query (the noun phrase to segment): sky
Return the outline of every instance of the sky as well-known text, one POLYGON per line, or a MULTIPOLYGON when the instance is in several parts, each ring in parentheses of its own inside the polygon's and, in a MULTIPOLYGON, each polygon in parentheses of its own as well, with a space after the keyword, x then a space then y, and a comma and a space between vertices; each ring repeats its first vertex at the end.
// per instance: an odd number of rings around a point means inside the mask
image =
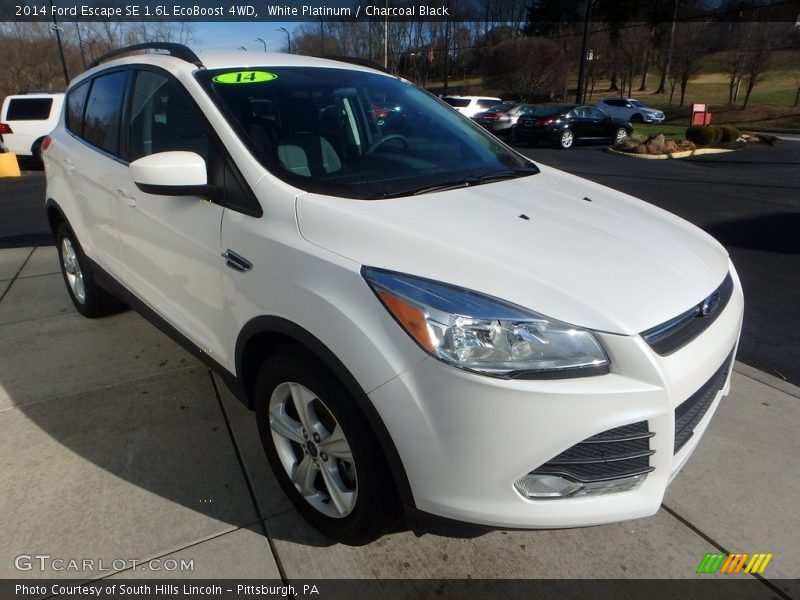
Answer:
POLYGON ((282 26, 291 32, 299 23, 289 22, 194 22, 195 42, 190 44, 196 51, 211 50, 236 50, 243 45, 248 51, 259 52, 264 52, 264 45, 255 39, 259 37, 265 40, 268 52, 275 52, 285 50, 287 40, 286 33, 278 29, 282 26))

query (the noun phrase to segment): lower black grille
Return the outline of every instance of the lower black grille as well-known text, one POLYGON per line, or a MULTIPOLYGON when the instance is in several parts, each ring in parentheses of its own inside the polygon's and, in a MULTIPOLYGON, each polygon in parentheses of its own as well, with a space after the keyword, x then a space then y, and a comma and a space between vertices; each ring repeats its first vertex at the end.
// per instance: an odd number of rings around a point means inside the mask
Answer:
POLYGON ((732 364, 733 353, 730 354, 722 365, 709 380, 694 394, 675 409, 675 430, 674 453, 678 452, 683 445, 692 437, 694 430, 713 402, 719 390, 723 388, 732 364))
POLYGON ((584 483, 614 479, 647 473, 654 469, 649 464, 649 456, 656 452, 649 449, 649 440, 654 434, 648 430, 647 422, 643 421, 606 431, 591 437, 571 447, 532 472, 532 474, 544 474, 559 475, 584 483))

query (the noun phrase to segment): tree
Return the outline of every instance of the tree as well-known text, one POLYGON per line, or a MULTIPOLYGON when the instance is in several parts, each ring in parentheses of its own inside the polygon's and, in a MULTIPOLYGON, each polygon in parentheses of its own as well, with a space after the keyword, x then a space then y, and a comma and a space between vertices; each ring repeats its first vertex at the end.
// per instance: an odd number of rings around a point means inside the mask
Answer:
POLYGON ((774 23, 754 22, 748 24, 745 40, 746 52, 743 71, 742 80, 746 87, 742 110, 746 109, 752 92, 756 84, 762 79, 764 71, 766 71, 773 50, 781 38, 781 25, 774 23))
POLYGON ((564 50, 551 40, 538 37, 526 37, 504 42, 491 50, 489 56, 487 74, 492 85, 501 88, 504 92, 518 96, 523 101, 534 101, 540 99, 551 99, 561 91, 565 84, 568 63, 564 50))
POLYGON ((680 85, 680 106, 684 105, 686 90, 690 79, 699 72, 702 65, 702 59, 706 51, 703 41, 708 27, 706 23, 695 23, 691 22, 678 24, 674 40, 673 55, 673 68, 671 76, 672 86, 670 97, 671 104, 676 80, 680 85))

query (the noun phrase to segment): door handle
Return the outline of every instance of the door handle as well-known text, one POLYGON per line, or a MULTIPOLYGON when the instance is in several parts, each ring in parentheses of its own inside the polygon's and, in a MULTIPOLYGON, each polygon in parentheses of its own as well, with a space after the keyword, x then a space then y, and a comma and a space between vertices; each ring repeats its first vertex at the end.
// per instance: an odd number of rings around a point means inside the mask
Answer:
POLYGON ((239 272, 246 272, 252 269, 253 265, 251 262, 229 249, 228 249, 220 255, 225 259, 225 264, 230 268, 239 272))
POLYGON ((116 192, 121 202, 125 205, 131 207, 136 207, 136 199, 132 196, 124 189, 117 189, 116 192))

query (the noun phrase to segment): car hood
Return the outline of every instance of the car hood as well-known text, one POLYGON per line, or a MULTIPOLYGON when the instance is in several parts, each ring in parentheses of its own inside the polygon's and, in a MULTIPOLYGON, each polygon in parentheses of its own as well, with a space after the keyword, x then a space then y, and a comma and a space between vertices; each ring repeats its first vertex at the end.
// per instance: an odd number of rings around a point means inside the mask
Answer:
POLYGON ((640 109, 640 110, 646 113, 658 114, 662 114, 662 111, 656 109, 645 107, 641 108, 640 109))
POLYGON ((636 334, 676 316, 706 298, 723 280, 729 267, 726 252, 715 240, 691 224, 649 204, 594 183, 541 165, 541 174, 502 182, 405 198, 366 201, 335 198, 309 193, 297 196, 297 217, 301 235, 309 242, 362 264, 429 278, 486 293, 571 324, 611 333, 636 334))

